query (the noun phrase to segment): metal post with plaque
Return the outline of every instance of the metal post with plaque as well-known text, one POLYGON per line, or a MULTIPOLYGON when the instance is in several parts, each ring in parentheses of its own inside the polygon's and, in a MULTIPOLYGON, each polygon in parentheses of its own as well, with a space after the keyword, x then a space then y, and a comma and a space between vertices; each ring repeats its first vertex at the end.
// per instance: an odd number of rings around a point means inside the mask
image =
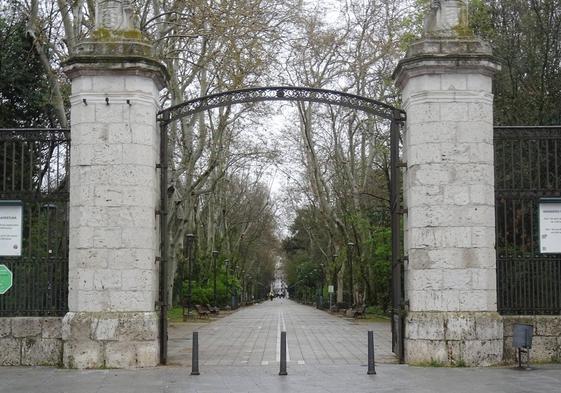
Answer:
POLYGON ((540 252, 544 254, 556 253, 561 253, 561 198, 540 198, 539 204, 540 252))

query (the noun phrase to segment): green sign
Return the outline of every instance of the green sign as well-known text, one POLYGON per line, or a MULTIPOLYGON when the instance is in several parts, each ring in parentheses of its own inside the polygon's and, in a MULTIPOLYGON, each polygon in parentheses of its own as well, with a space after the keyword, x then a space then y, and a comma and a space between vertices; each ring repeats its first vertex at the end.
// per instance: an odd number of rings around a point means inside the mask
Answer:
POLYGON ((11 271, 4 265, 0 263, 0 295, 4 294, 12 287, 13 281, 13 275, 11 271))

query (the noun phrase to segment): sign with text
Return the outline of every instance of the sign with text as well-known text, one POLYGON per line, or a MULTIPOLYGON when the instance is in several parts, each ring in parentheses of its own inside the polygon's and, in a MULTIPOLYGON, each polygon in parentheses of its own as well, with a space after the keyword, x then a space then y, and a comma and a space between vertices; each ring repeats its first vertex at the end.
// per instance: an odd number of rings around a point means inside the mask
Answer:
POLYGON ((328 288, 328 293, 334 293, 334 287, 333 285, 329 285, 328 288))
POLYGON ((540 253, 561 253, 561 198, 545 198, 540 199, 539 212, 540 238, 540 253))
POLYGON ((21 256, 22 242, 22 229, 23 205, 21 201, 0 201, 0 256, 21 256))

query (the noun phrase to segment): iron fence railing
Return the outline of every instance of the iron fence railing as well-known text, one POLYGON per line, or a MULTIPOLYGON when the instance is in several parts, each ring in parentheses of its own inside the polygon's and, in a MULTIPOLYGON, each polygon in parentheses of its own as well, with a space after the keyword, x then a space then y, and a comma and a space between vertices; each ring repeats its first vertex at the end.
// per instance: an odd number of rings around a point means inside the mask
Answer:
POLYGON ((68 308, 68 218, 70 131, 65 129, 0 129, 0 200, 14 200, 21 201, 23 205, 23 218, 22 249, 21 256, 15 257, 0 256, 0 264, 6 265, 13 273, 13 287, 0 297, 0 317, 9 316, 47 316, 64 315, 68 308))
POLYGON ((561 197, 561 127, 496 127, 494 135, 495 161, 496 230, 497 264, 497 292, 498 309, 500 313, 520 315, 529 314, 561 314, 561 254, 541 254, 539 246, 539 224, 538 211, 540 198, 549 197, 561 197))

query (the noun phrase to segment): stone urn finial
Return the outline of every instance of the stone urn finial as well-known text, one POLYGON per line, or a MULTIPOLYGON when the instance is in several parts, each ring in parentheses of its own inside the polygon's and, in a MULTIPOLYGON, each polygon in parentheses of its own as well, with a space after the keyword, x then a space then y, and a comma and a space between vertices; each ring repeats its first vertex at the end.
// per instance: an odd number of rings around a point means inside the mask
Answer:
POLYGON ((96 4, 96 11, 95 30, 106 29, 114 31, 125 31, 138 30, 140 29, 138 16, 135 13, 130 0, 98 0, 96 4))
POLYGON ((468 11, 467 0, 431 0, 431 6, 429 15, 425 18, 424 35, 432 37, 460 37, 473 36, 473 33, 469 27, 468 22, 468 11))

